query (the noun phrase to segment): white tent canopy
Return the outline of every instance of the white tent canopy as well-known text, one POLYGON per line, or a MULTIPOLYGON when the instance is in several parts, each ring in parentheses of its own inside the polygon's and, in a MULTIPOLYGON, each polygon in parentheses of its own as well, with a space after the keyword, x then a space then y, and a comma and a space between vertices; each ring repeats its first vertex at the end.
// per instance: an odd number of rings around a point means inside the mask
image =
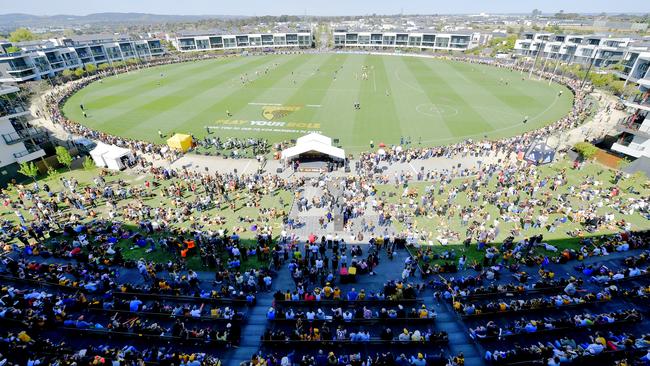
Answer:
POLYGON ((101 142, 100 141, 94 149, 90 151, 90 155, 93 160, 94 161, 96 166, 101 167, 106 167, 106 164, 103 158, 103 155, 109 151, 110 147, 110 145, 105 144, 101 142))
POLYGON ((326 155, 332 158, 341 160, 345 160, 345 153, 343 149, 333 146, 332 145, 332 139, 323 135, 316 133, 312 133, 298 138, 295 146, 283 150, 281 154, 281 158, 290 160, 298 157, 302 154, 309 152, 315 152, 326 155))
POLYGON ((125 160, 129 160, 133 158, 131 151, 128 149, 106 144, 99 142, 96 148, 90 151, 90 155, 95 163, 97 167, 104 167, 113 170, 121 170, 126 168, 125 160))

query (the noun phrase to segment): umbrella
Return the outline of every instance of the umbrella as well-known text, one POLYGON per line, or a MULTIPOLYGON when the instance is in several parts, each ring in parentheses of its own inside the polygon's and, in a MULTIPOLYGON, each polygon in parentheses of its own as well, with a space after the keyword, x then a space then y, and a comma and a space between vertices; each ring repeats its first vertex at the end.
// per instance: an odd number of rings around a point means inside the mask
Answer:
POLYGON ((309 241, 310 243, 314 243, 316 239, 315 235, 314 234, 310 234, 309 237, 309 241))
POLYGON ((387 152, 383 149, 379 149, 377 153, 380 155, 385 155, 386 153, 387 152))
POLYGON ((382 147, 386 147, 386 144, 382 142, 377 146, 382 147))

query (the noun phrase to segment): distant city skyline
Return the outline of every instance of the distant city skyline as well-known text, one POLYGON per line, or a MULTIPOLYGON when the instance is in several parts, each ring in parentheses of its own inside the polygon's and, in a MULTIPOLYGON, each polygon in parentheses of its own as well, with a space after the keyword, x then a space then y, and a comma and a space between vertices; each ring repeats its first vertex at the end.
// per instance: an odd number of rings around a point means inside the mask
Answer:
POLYGON ((650 13, 650 2, 646 0, 576 0, 570 1, 550 0, 542 1, 496 0, 473 1, 469 0, 451 1, 438 1, 414 0, 403 2, 381 0, 367 1, 331 0, 312 3, 294 0, 241 0, 233 2, 202 0, 179 1, 175 0, 114 0, 109 2, 93 0, 82 1, 74 0, 27 0, 23 1, 4 2, 0 9, 1 13, 24 13, 38 15, 58 15, 62 14, 77 15, 106 12, 128 12, 181 15, 237 15, 256 16, 269 15, 306 15, 324 16, 382 14, 467 14, 490 13, 529 13, 534 9, 538 9, 545 13, 553 13, 559 11, 585 13, 650 13))

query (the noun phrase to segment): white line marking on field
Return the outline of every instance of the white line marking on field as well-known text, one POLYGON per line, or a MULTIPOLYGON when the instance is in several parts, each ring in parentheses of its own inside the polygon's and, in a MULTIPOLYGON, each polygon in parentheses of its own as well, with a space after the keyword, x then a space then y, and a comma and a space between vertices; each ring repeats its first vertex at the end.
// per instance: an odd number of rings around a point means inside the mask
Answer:
POLYGON ((252 102, 247 104, 251 105, 268 106, 266 105, 274 106, 280 106, 283 104, 277 103, 260 103, 252 102))
POLYGON ((252 159, 249 159, 246 165, 241 173, 242 174, 244 174, 248 169, 248 168, 250 165, 252 161, 252 159))
POLYGON ((308 107, 320 108, 322 105, 308 104, 305 106, 308 107))
POLYGON ((423 93, 425 92, 420 88, 416 87, 405 81, 400 77, 400 75, 396 69, 395 71, 395 75, 397 80, 404 84, 406 86, 418 92, 423 93))
POLYGON ((376 76, 374 75, 376 75, 374 71, 371 73, 373 74, 373 78, 374 92, 378 92, 377 91, 376 76))
POLYGON ((410 163, 408 163, 408 164, 415 173, 417 174, 417 171, 414 166, 410 163))

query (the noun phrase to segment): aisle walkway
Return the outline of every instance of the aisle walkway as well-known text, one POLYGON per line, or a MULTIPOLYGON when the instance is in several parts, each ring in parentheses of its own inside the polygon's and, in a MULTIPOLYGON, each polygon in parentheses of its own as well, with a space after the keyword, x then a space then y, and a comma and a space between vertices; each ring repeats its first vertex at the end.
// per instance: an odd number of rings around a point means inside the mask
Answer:
POLYGON ((250 361, 252 355, 258 352, 261 346, 261 337, 265 330, 267 321, 266 317, 266 313, 273 303, 273 293, 279 289, 283 290, 289 288, 293 288, 294 285, 286 266, 282 266, 277 275, 273 280, 272 289, 268 292, 257 294, 257 305, 249 309, 247 321, 243 325, 241 332, 241 341, 239 346, 230 354, 224 359, 222 364, 225 366, 237 366, 244 362, 250 361))
POLYGON ((428 306, 433 306, 437 314, 435 325, 436 331, 447 331, 449 340, 449 347, 448 351, 451 356, 458 355, 461 351, 465 357, 465 365, 483 365, 484 363, 481 353, 473 341, 469 336, 467 328, 460 318, 453 310, 449 304, 443 301, 439 302, 435 301, 431 291, 427 291, 427 295, 423 296, 424 302, 428 306))

